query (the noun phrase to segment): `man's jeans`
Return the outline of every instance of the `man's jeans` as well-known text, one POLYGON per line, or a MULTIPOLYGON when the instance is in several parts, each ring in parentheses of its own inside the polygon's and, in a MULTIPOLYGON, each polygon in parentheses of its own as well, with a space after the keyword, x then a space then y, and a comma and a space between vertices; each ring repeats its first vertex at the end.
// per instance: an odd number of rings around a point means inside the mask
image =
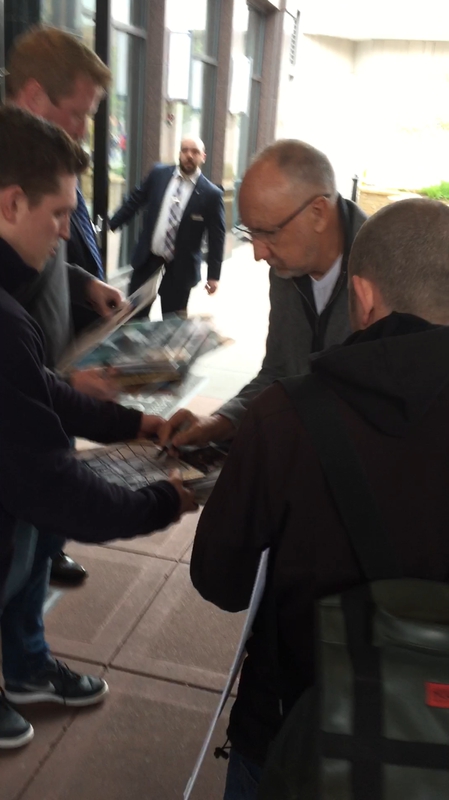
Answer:
POLYGON ((51 557, 63 547, 65 541, 61 537, 48 533, 41 535, 30 523, 18 522, 15 530, 14 543, 15 549, 12 563, 5 587, 3 607, 0 618, 3 663, 2 668, 5 681, 25 682, 44 667, 48 661, 49 648, 45 640, 43 618, 43 608, 47 593, 51 557))
POLYGON ((262 772, 262 768, 242 756, 231 748, 228 766, 225 791, 223 800, 256 800, 257 792, 262 772))

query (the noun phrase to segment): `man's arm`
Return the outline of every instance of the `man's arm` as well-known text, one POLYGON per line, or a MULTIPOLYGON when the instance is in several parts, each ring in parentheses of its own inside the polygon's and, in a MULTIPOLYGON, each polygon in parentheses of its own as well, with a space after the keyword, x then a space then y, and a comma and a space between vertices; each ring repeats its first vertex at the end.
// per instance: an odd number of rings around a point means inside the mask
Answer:
POLYGON ((222 192, 217 189, 217 200, 212 206, 208 220, 207 232, 208 234, 208 271, 207 275, 209 281, 219 281, 221 272, 225 242, 226 231, 224 202, 222 192))
POLYGON ((95 416, 99 428, 99 438, 115 438, 126 432, 133 435, 151 419, 123 409, 118 411, 107 405, 84 398, 46 373, 42 363, 42 348, 37 331, 30 326, 20 338, 13 326, 11 333, 11 352, 0 357, 0 437, 2 457, 0 468, 0 505, 12 516, 52 530, 63 526, 69 538, 84 541, 100 542, 120 538, 129 538, 163 528, 179 517, 180 511, 192 510, 194 505, 177 479, 160 481, 136 492, 110 484, 98 477, 85 465, 74 459, 64 427, 70 414, 73 422, 83 405, 85 414, 95 416), (66 406, 66 419, 61 421, 55 411, 63 402, 66 406), (109 418, 109 423, 101 423, 102 412, 109 418))
POLYGON ((151 187, 153 176, 153 171, 152 169, 141 184, 133 190, 129 196, 125 199, 121 207, 115 213, 109 221, 109 226, 112 231, 130 222, 131 220, 143 205, 148 201, 148 197, 151 187))
POLYGON ((187 445, 203 445, 210 441, 219 442, 233 438, 250 404, 259 394, 276 380, 289 374, 294 374, 288 368, 286 348, 290 345, 288 340, 290 331, 286 330, 285 307, 279 292, 278 282, 282 279, 275 279, 270 286, 270 296, 271 306, 268 335, 266 345, 266 352, 260 372, 251 382, 243 387, 237 395, 222 406, 210 417, 199 417, 184 409, 179 410, 160 431, 161 445, 171 441, 175 447, 187 445))
POLYGON ((92 275, 78 265, 66 262, 65 266, 67 270, 68 278, 69 282, 70 300, 73 304, 84 305, 86 300, 88 285, 93 279, 92 275))

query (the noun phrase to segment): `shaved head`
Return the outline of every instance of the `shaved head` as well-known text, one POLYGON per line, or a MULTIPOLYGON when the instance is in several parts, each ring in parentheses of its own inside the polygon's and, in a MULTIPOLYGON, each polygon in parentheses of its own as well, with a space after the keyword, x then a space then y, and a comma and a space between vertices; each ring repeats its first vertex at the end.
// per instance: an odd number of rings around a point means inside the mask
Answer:
POLYGON ((449 324, 449 207, 440 202, 423 198, 398 201, 382 209, 365 222, 357 235, 351 250, 348 268, 350 277, 357 276, 368 279, 377 287, 386 306, 392 311, 414 314, 437 324, 449 324))
POLYGON ((186 135, 182 140, 180 145, 181 149, 186 145, 194 145, 200 152, 205 153, 205 147, 204 143, 201 138, 194 136, 186 135))
POLYGON ((179 166, 181 170, 185 175, 190 176, 196 172, 206 160, 205 147, 203 142, 199 137, 191 136, 185 136, 181 142, 179 157, 179 166))

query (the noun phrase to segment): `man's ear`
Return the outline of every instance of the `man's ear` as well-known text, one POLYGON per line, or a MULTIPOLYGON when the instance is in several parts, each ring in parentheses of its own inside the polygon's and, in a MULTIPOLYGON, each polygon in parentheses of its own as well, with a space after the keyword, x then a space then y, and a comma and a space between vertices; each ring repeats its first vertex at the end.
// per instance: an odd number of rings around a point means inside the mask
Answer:
POLYGON ((27 110, 34 114, 45 118, 50 102, 49 97, 39 82, 35 78, 30 78, 24 85, 21 90, 20 95, 21 104, 26 107, 27 110))
POLYGON ((0 193, 0 212, 4 220, 13 226, 18 220, 20 214, 24 206, 24 202, 28 207, 28 201, 26 196, 20 186, 15 185, 4 188, 0 193))
POLYGON ((314 230, 319 233, 321 233, 327 228, 330 212, 330 207, 327 198, 320 196, 312 203, 312 209, 314 216, 314 230))
POLYGON ((356 297, 358 322, 360 328, 365 328, 372 324, 375 307, 374 300, 374 288, 372 282, 368 279, 358 275, 354 275, 351 279, 354 293, 356 297))

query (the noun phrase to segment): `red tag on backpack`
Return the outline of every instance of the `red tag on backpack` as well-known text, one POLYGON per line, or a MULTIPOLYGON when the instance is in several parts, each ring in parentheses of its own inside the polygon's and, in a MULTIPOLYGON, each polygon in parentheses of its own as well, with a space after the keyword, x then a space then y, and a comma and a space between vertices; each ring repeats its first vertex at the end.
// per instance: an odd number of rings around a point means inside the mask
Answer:
POLYGON ((444 708, 449 709, 449 684, 443 684, 428 682, 425 683, 426 697, 426 705, 437 708, 444 708))

